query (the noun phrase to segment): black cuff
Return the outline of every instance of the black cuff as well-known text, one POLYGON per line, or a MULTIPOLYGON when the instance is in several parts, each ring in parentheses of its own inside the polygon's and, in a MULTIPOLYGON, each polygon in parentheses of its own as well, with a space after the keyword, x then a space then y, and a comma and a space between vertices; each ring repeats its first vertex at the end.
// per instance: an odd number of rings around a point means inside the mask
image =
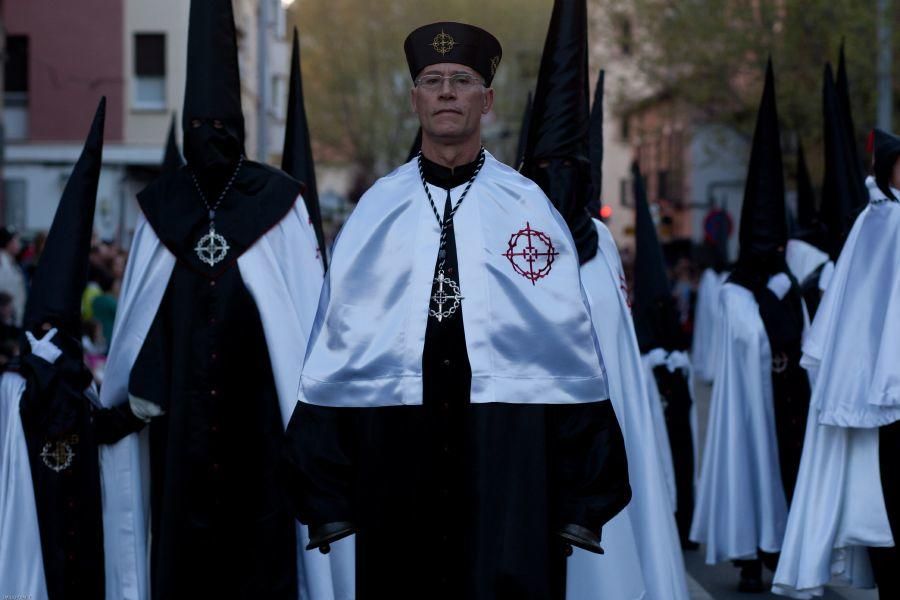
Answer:
POLYGON ((310 540, 306 548, 307 551, 318 548, 323 554, 327 554, 330 550, 330 544, 349 536, 356 532, 354 525, 348 522, 333 522, 318 526, 309 526, 310 540))
POLYGON ((95 435, 98 443, 103 444, 114 444, 128 435, 141 430, 146 426, 146 422, 135 416, 131 409, 130 405, 127 401, 117 406, 110 408, 101 408, 93 407, 92 416, 95 435))
POLYGON ((604 550, 600 545, 600 536, 585 528, 579 525, 569 523, 561 528, 558 533, 565 541, 568 544, 596 554, 604 554, 604 550))

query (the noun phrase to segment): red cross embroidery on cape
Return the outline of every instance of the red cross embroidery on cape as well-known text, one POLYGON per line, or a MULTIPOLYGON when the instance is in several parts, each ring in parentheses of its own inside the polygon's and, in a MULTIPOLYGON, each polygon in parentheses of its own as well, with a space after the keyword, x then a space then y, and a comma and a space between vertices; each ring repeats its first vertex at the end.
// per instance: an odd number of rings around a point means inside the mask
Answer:
POLYGON ((510 262, 516 272, 530 281, 534 286, 537 280, 545 277, 550 273, 555 257, 560 255, 555 249, 550 237, 542 232, 531 228, 527 221, 526 227, 512 234, 508 243, 508 248, 504 255, 510 262))

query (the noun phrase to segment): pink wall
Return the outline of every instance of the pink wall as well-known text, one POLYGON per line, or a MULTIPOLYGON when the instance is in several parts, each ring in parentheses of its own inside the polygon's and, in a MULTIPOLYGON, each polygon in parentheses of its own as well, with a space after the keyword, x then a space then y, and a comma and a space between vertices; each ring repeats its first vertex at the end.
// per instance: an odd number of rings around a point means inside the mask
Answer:
POLYGON ((105 133, 106 141, 121 141, 123 137, 124 70, 123 55, 124 0, 3 0, 3 18, 8 35, 29 35, 29 137, 31 141, 81 141, 86 134, 94 111, 101 95, 108 97, 105 133))

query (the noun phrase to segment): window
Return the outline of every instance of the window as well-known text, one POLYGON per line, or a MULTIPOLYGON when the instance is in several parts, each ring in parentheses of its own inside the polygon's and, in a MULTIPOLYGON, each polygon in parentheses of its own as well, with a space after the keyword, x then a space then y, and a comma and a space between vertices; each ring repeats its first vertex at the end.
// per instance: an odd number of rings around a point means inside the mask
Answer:
POLYGON ((3 117, 6 136, 8 140, 22 140, 28 138, 28 102, 29 80, 28 74, 29 58, 29 45, 27 36, 17 35, 9 35, 6 40, 7 46, 6 50, 7 58, 4 67, 4 112, 3 117))
POLYGON ((5 77, 4 81, 6 94, 17 93, 28 93, 28 40, 27 36, 15 35, 10 35, 7 39, 7 58, 5 66, 5 77))
POLYGON ((134 86, 133 107, 141 109, 155 109, 164 110, 166 106, 166 75, 165 52, 165 34, 147 33, 137 33, 134 37, 134 86))

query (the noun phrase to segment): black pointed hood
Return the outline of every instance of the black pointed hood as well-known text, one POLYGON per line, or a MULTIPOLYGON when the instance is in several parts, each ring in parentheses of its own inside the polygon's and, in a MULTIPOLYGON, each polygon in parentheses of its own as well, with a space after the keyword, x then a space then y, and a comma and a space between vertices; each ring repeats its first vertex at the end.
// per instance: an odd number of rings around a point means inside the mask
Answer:
POLYGON ((414 139, 409 151, 406 162, 409 162, 418 156, 419 152, 421 151, 422 139, 422 130, 420 126, 414 139))
POLYGON ((327 262, 325 256, 325 242, 315 174, 314 164, 307 117, 305 111, 300 60, 299 39, 297 29, 294 30, 285 135, 282 159, 282 170, 304 184, 303 198, 316 235, 320 256, 327 269, 327 262))
POLYGON ((797 153, 797 217, 792 230, 792 237, 803 240, 823 250, 827 249, 827 244, 824 230, 816 204, 816 199, 806 161, 802 142, 799 142, 797 153))
POLYGON ((741 217, 739 237, 740 245, 738 269, 756 276, 768 276, 784 270, 784 252, 788 237, 788 228, 786 216, 784 176, 773 69, 771 59, 767 63, 764 89, 756 121, 741 217))
POLYGON ((850 161, 850 167, 855 176, 853 180, 857 187, 855 194, 865 204, 867 197, 865 185, 866 170, 863 163, 860 159, 855 127, 852 115, 852 104, 850 98, 849 81, 843 40, 840 47, 838 68, 836 74, 836 87, 842 124, 847 145, 848 157, 850 161))
POLYGON ((584 264, 597 254, 597 233, 586 207, 588 201, 591 179, 588 145, 589 113, 587 21, 586 0, 555 0, 543 53, 537 87, 534 97, 522 172, 539 185, 566 220, 576 244, 580 262, 584 264))
POLYGON ((823 94, 823 113, 825 160, 825 169, 822 189, 821 218, 826 228, 828 237, 828 251, 832 260, 836 260, 846 237, 858 212, 866 205, 868 198, 864 188, 860 189, 857 180, 859 173, 853 163, 854 159, 850 150, 852 143, 847 138, 839 99, 830 64, 826 64, 824 73, 823 94))
POLYGON ((603 134, 603 122, 604 114, 603 110, 604 92, 605 70, 600 70, 595 90, 594 98, 589 121, 589 156, 591 168, 591 190, 588 207, 591 216, 598 216, 602 205, 602 165, 604 145, 603 134))
POLYGON ((529 128, 532 113, 533 99, 532 91, 529 91, 527 97, 519 132, 515 160, 515 166, 518 170, 522 168, 527 146, 529 128))
POLYGON ((670 351, 679 347, 680 328, 672 297, 663 254, 657 235, 657 231, 650 212, 644 182, 637 161, 631 166, 635 204, 635 229, 636 243, 635 252, 632 314, 641 353, 645 353, 660 347, 670 351))
POLYGON ((241 107, 241 91, 236 32, 231 0, 191 0, 190 9, 184 105, 182 117, 185 157, 202 178, 205 170, 216 171, 213 182, 218 185, 229 176, 233 166, 244 151, 244 120, 241 107), (213 128, 212 120, 221 121, 225 126, 221 129, 213 128), (201 127, 191 127, 194 119, 203 122, 201 127))
POLYGON ((168 134, 167 141, 161 171, 164 176, 176 171, 184 165, 184 162, 177 144, 176 133, 176 118, 173 114, 168 134))
POLYGON ((94 220, 96 199, 101 168, 106 101, 104 96, 98 106, 81 154, 74 167, 63 192, 34 276, 24 315, 24 328, 42 337, 41 326, 46 322, 58 328, 61 334, 55 342, 58 346, 66 340, 74 340, 76 346, 81 337, 81 299, 87 282, 88 264, 94 220))
POLYGON ((900 200, 892 189, 891 182, 894 166, 900 157, 900 137, 883 131, 879 129, 874 129, 874 176, 879 189, 889 198, 900 200))

